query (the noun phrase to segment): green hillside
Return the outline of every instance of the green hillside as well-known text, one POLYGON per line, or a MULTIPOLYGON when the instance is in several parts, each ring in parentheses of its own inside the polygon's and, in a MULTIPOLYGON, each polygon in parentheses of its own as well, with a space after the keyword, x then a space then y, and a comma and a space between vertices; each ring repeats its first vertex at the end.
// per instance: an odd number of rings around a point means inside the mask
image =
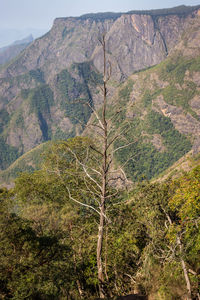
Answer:
MULTIPOLYGON (((134 74, 128 81, 122 85, 113 101, 116 108, 123 107, 123 112, 120 113, 114 124, 117 131, 120 123, 121 128, 128 126, 129 128, 127 132, 121 140, 115 142, 115 149, 130 143, 133 143, 127 147, 123 148, 116 153, 116 162, 121 165, 125 164, 124 169, 131 180, 136 181, 142 179, 151 179, 157 176, 173 164, 192 149, 195 137, 195 132, 186 127, 189 125, 182 123, 181 118, 191 118, 199 127, 199 115, 196 109, 191 107, 191 100, 200 95, 198 84, 193 81, 193 75, 200 71, 200 57, 189 59, 182 57, 180 52, 175 55, 170 57, 162 63, 145 71, 134 74), (164 109, 169 110, 169 114, 164 112, 164 109)), ((113 110, 113 104, 111 109, 113 110)))
MULTIPOLYGON (((147 70, 136 73, 120 86, 111 100, 110 109, 108 105, 108 115, 112 115, 113 111, 123 107, 123 110, 118 114, 116 119, 113 121, 114 131, 119 130, 119 124, 121 128, 128 127, 121 140, 115 142, 115 148, 131 143, 128 147, 123 148, 115 153, 115 164, 123 166, 128 178, 135 181, 155 178, 166 170, 188 152, 192 149, 195 137, 194 133, 189 131, 185 134, 181 133, 174 125, 173 121, 177 113, 172 111, 170 116, 163 115, 159 103, 156 99, 162 99, 163 103, 182 110, 181 115, 190 115, 197 123, 199 119, 197 112, 190 105, 192 99, 200 94, 199 90, 193 79, 193 75, 200 71, 200 57, 187 59, 182 57, 178 53, 158 65, 147 70)), ((36 168, 38 170, 40 160, 38 155, 51 143, 46 143, 36 148, 24 155, 6 170, 1 173, 1 181, 9 182, 13 178, 21 171, 31 171, 36 168)), ((61 100, 64 95, 68 95, 69 102, 61 102, 67 114, 73 108, 72 114, 69 116, 76 125, 78 119, 82 118, 82 110, 79 104, 72 104, 70 98, 71 92, 75 87, 75 83, 69 73, 63 71, 60 75, 58 82, 61 100)), ((36 107, 38 102, 34 101, 34 106, 30 106, 36 111, 49 110, 45 103, 40 102, 40 108, 36 107)), ((39 93, 39 88, 29 94, 30 104, 32 100, 35 92, 39 93)), ((180 124, 186 132, 187 132, 187 124, 180 124)), ((64 133, 56 138, 61 138, 65 136, 64 133)), ((85 86, 78 86, 81 89, 85 86)), ((85 123, 88 119, 83 120, 85 123)))
POLYGON ((0 184, 7 185, 9 185, 13 183, 15 178, 21 173, 24 172, 30 172, 30 173, 36 170, 40 169, 42 162, 44 158, 42 154, 48 149, 51 147, 51 142, 46 142, 34 148, 23 155, 17 159, 14 163, 9 166, 6 170, 0 171, 0 184))

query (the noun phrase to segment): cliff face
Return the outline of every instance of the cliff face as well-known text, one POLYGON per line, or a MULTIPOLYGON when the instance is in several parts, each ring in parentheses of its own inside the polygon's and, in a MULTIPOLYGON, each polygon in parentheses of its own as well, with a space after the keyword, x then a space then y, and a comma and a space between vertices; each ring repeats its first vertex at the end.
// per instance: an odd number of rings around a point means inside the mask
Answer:
MULTIPOLYGON (((103 32, 107 32, 106 38, 108 56, 112 64, 112 80, 118 84, 136 71, 158 64, 173 54, 174 49, 181 50, 183 56, 190 55, 194 58, 198 56, 199 46, 199 29, 194 30, 194 24, 199 21, 198 10, 195 10, 186 16, 174 15, 161 16, 157 15, 133 14, 106 15, 102 18, 94 15, 77 18, 60 18, 55 20, 52 29, 44 36, 36 40, 29 46, 12 62, 0 70, 0 153, 6 153, 7 161, 3 166, 0 162, 0 167, 4 168, 12 162, 15 158, 39 144, 50 139, 61 139, 70 137, 81 133, 92 112, 90 106, 99 105, 101 101, 98 85, 101 81, 102 61, 102 51, 98 41, 103 32), (181 40, 184 34, 185 38, 181 40)), ((162 146, 162 140, 159 135, 154 135, 152 139, 154 146, 164 150, 166 146, 162 146)), ((194 111, 198 111, 199 98, 196 94, 196 98, 190 99, 190 104, 194 111)), ((192 73, 192 82, 198 81, 198 74, 192 73)), ((110 86, 111 94, 115 92, 114 87, 110 86)))
POLYGON ((37 40, 14 62, 0 73, 1 78, 17 76, 24 74, 31 70, 39 69, 43 71, 47 81, 52 78, 63 69, 68 68, 73 63, 79 63, 89 60, 98 42, 99 33, 109 30, 113 22, 112 20, 105 20, 104 22, 96 21, 91 19, 85 20, 74 18, 61 18, 55 20, 52 29, 45 35, 37 40))
POLYGON ((134 143, 125 150, 121 150, 116 156, 116 160, 123 165, 125 161, 129 158, 131 152, 131 161, 125 165, 125 170, 127 176, 133 180, 138 180, 142 177, 149 179, 156 176, 165 170, 189 151, 191 155, 195 155, 200 152, 200 47, 199 43, 200 39, 200 18, 198 17, 190 20, 190 26, 184 33, 178 43, 163 62, 147 70, 134 74, 121 86, 112 100, 112 111, 120 105, 125 110, 119 121, 121 126, 125 126, 127 121, 131 129, 126 138, 126 143, 134 143))
MULTIPOLYGON (((114 67, 114 72, 116 79, 123 79, 130 75, 135 71, 140 70, 159 63, 164 60, 177 43, 190 22, 191 16, 184 18, 177 16, 170 16, 155 18, 145 15, 122 15, 111 27, 107 35, 108 52, 110 53, 110 59, 114 67)), ((99 70, 102 70, 102 59, 101 50, 97 48, 94 53, 93 57, 95 65, 99 70)))
POLYGON ((163 60, 178 42, 182 33, 184 32, 194 15, 194 13, 186 17, 178 16, 174 15, 158 17, 153 17, 149 15, 133 15, 125 14, 116 19, 105 19, 101 20, 90 18, 86 19, 72 18, 59 18, 55 20, 52 29, 44 36, 36 40, 16 61, 12 63, 5 69, 0 72, 0 78, 17 76, 24 74, 31 70, 38 69, 42 70, 45 75, 45 79, 48 81, 63 69, 68 67, 73 63, 79 63, 93 59, 97 69, 101 71, 102 67, 102 56, 98 40, 102 33, 107 32, 107 41, 108 53, 111 53, 110 58, 114 61, 115 69, 113 74, 117 79, 129 76, 135 71, 157 64, 163 60))

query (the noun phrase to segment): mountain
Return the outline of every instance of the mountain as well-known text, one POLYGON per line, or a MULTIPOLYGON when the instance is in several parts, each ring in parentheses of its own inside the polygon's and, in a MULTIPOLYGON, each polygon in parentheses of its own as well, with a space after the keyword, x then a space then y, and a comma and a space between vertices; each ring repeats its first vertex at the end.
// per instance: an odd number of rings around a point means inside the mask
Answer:
POLYGON ((8 46, 1 48, 0 49, 0 65, 3 64, 4 64, 14 58, 23 50, 33 41, 33 37, 34 36, 30 35, 25 38, 24 39, 15 41, 14 43, 9 46, 8 46))
POLYGON ((34 39, 39 37, 46 33, 49 30, 45 29, 27 28, 23 29, 5 28, 0 28, 0 48, 5 47, 11 44, 15 41, 25 39, 23 38, 32 34, 34 38, 34 39))
POLYGON ((136 180, 142 177, 149 179, 156 176, 165 170, 189 151, 197 154, 200 150, 200 124, 199 120, 200 110, 199 90, 200 55, 199 41, 200 7, 186 7, 182 6, 174 9, 139 12, 130 12, 122 14, 111 13, 91 14, 73 18, 59 18, 55 20, 52 29, 44 36, 36 40, 15 59, 7 65, 0 69, 0 169, 5 169, 21 155, 47 140, 65 139, 81 134, 92 115, 92 106, 100 108, 102 100, 99 85, 102 81, 101 73, 102 69, 102 51, 98 39, 103 32, 107 32, 106 37, 107 51, 112 67, 112 79, 109 84, 110 96, 110 109, 124 107, 123 113, 119 114, 121 119, 114 126, 123 126, 123 122, 129 122, 131 130, 125 138, 130 141, 137 140, 129 149, 121 151, 115 158, 117 163, 123 164, 128 154, 132 152, 132 160, 126 165, 125 170, 130 179, 136 180))

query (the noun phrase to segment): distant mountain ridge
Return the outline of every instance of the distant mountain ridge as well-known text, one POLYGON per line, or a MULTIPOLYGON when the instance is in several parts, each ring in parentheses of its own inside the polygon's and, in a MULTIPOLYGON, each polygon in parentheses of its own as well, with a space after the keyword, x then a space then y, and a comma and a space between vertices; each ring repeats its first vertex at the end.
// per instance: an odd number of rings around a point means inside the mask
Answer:
POLYGON ((23 50, 33 41, 33 37, 32 34, 26 37, 21 40, 18 40, 14 42, 10 45, 2 48, 0 48, 0 65, 5 63, 8 62, 14 58, 23 50))
MULTIPOLYGON (((76 18, 86 19, 90 18, 103 20, 104 19, 113 19, 115 20, 125 14, 145 15, 155 16, 155 17, 171 15, 177 15, 186 16, 190 14, 194 11, 200 9, 200 5, 193 6, 189 6, 181 5, 176 7, 170 8, 159 9, 145 10, 133 10, 126 12, 122 12, 116 13, 118 12, 112 13, 114 12, 96 13, 90 13, 82 15, 76 18)), ((67 19, 65 18, 58 18, 61 19, 67 19)))
POLYGON ((34 38, 35 39, 45 34, 48 30, 48 29, 27 28, 22 29, 10 28, 0 28, 0 48, 5 47, 12 44, 14 41, 18 40, 22 40, 23 38, 32 34, 34 38))
MULTIPOLYGON (((109 88, 112 98, 113 107, 121 103, 127 112, 121 118, 120 125, 127 118, 133 127, 132 131, 140 137, 139 142, 130 150, 145 172, 136 164, 127 165, 126 173, 134 180, 144 173, 147 178, 151 178, 162 172, 191 149, 196 153, 200 152, 199 125, 199 116, 200 106, 199 91, 200 65, 199 61, 200 53, 199 38, 200 32, 200 6, 190 7, 181 6, 172 9, 122 14, 118 15, 110 13, 90 15, 72 18, 57 18, 54 22, 52 29, 42 37, 36 40, 8 65, 0 69, 0 169, 6 169, 16 158, 40 144, 48 140, 65 139, 81 134, 92 115, 92 110, 85 104, 89 101, 90 105, 100 108, 102 99, 98 86, 102 81, 101 75, 102 67, 102 50, 97 40, 105 31, 108 57, 111 62, 113 75, 109 88), (175 155, 169 146, 175 141, 174 147, 175 155), (143 153, 143 158, 137 156, 139 152, 143 153), (133 103, 138 104, 132 109, 133 103)), ((123 159, 126 155, 124 151, 116 160, 123 164, 123 159)), ((135 139, 133 134, 126 139, 135 139)))

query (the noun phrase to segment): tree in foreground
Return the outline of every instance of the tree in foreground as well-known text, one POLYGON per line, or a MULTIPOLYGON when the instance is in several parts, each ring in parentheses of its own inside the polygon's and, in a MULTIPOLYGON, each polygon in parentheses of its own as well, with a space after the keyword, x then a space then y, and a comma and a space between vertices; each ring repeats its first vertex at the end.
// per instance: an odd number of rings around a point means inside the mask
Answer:
MULTIPOLYGON (((98 278, 99 294, 100 298, 104 298, 106 293, 105 285, 105 271, 106 267, 103 261, 102 255, 103 249, 103 243, 105 224, 110 224, 109 213, 109 207, 116 198, 118 194, 117 190, 111 187, 111 181, 120 177, 119 170, 111 171, 111 167, 113 163, 114 153, 120 149, 126 147, 127 145, 114 149, 114 142, 121 138, 123 133, 127 130, 126 126, 117 130, 112 125, 112 121, 116 122, 120 112, 121 108, 114 112, 108 116, 107 108, 108 102, 108 92, 107 85, 111 75, 111 65, 106 56, 106 40, 104 34, 100 41, 102 47, 103 57, 103 84, 100 88, 103 94, 103 102, 101 110, 97 110, 89 103, 87 104, 93 112, 93 116, 86 127, 95 129, 95 135, 97 136, 96 143, 92 142, 89 138, 77 137, 66 142, 55 145, 47 156, 43 171, 49 174, 48 179, 54 187, 54 191, 52 194, 45 186, 46 182, 42 182, 37 192, 31 193, 32 197, 41 197, 42 191, 45 199, 49 198, 53 201, 59 201, 63 202, 69 200, 75 203, 90 210, 99 216, 98 227, 98 233, 96 251, 97 268, 98 278)), ((20 195, 20 197, 25 199, 28 197, 33 203, 35 199, 30 199, 30 195, 20 195)), ((38 176, 41 177, 41 172, 38 172, 38 176)), ((35 181, 37 176, 37 171, 35 174, 35 181)))

